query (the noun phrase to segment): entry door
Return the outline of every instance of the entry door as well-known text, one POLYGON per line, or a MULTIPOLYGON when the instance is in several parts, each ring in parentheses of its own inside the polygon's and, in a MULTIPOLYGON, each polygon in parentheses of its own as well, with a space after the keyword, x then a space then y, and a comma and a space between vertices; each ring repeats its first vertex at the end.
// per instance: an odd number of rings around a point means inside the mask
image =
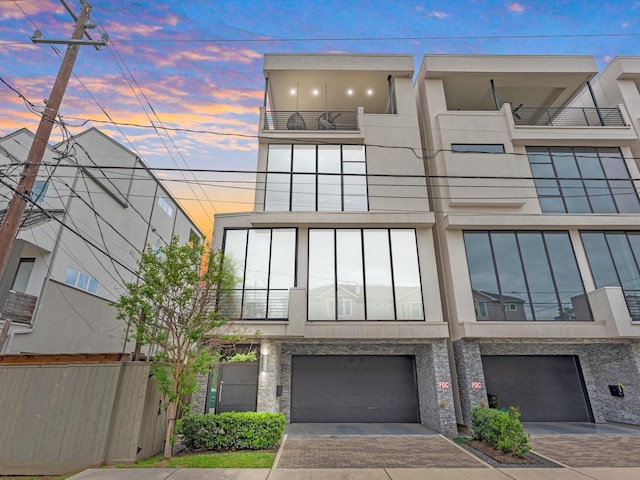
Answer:
POLYGON ((258 362, 242 362, 222 364, 219 369, 216 413, 232 411, 240 412, 243 411, 256 411, 257 401, 258 373, 259 369, 258 362))

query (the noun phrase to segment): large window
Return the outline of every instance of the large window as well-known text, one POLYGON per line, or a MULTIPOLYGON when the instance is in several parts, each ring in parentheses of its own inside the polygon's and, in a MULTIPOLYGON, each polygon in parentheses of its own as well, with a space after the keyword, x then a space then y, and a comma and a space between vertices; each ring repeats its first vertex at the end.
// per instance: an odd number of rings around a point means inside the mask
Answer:
POLYGON ((527 147, 527 153, 535 182, 542 211, 547 213, 640 213, 640 205, 636 191, 619 148, 598 147, 527 147))
POLYGON ((367 195, 365 149, 363 145, 269 145, 265 199, 265 211, 364 211, 368 210, 367 195))
POLYGON ((248 229, 226 230, 223 248, 226 260, 232 262, 237 281, 234 289, 222 296, 221 308, 225 314, 232 318, 253 319, 286 319, 288 315, 288 305, 289 289, 295 285, 296 230, 292 228, 282 228, 278 229, 248 229))
POLYGON ((507 231, 477 232, 464 232, 466 250, 477 319, 493 321, 523 321, 592 320, 590 310, 569 237, 568 232, 511 232, 507 231))
POLYGON ((308 320, 424 320, 421 285, 415 231, 410 229, 309 229, 309 240, 308 320))
POLYGON ((596 287, 617 286, 622 288, 633 321, 640 321, 640 232, 582 232, 582 238, 596 287))

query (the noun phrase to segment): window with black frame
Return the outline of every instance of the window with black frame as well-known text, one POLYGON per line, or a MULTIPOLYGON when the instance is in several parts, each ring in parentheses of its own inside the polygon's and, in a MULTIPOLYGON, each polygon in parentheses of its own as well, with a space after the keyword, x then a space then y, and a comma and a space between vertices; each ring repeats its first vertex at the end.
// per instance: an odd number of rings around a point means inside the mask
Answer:
POLYGON ((635 186, 631 178, 620 149, 612 147, 527 147, 527 152, 541 207, 543 213, 640 213, 640 204, 635 186))
POLYGON ((477 320, 498 321, 584 321, 593 320, 568 233, 557 231, 466 231, 464 237, 473 297, 477 320))
POLYGON ((265 193, 265 211, 368 211, 365 146, 361 145, 281 145, 271 144, 268 150, 267 169, 265 193))
POLYGON ((231 319, 253 319, 284 320, 288 319, 288 310, 289 288, 295 287, 296 228, 267 228, 263 229, 226 229, 223 247, 225 261, 232 265, 236 281, 235 288, 224 292, 219 303, 219 309, 231 319))
POLYGON ((581 232, 582 239, 596 287, 615 286, 622 288, 632 321, 640 321, 640 232, 581 232))
POLYGON ((409 229, 309 229, 308 314, 309 321, 322 320, 362 321, 367 320, 424 320, 421 283, 415 230, 409 229))

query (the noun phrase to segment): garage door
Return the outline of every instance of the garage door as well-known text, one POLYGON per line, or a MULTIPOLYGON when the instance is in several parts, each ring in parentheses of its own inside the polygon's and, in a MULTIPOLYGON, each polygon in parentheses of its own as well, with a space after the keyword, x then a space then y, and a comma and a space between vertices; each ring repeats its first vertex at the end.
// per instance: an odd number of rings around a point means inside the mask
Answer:
POLYGON ((292 365, 291 421, 302 423, 414 423, 419 421, 414 357, 410 356, 292 356, 292 365))
POLYGON ((537 422, 593 422, 577 356, 482 356, 482 362, 484 367, 485 379, 488 394, 497 394, 499 398, 499 407, 504 408, 511 406, 519 406, 522 421, 537 422))

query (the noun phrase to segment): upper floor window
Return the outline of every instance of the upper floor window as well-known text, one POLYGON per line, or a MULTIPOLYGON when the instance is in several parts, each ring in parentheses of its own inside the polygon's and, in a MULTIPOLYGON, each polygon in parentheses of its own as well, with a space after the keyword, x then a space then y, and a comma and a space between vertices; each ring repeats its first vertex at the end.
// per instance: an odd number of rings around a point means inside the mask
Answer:
POLYGON ((452 152, 461 153, 505 153, 504 144, 452 144, 451 147, 452 152))
POLYGON ((65 278, 65 283, 80 289, 93 293, 97 292, 98 285, 98 281, 94 278, 86 274, 76 270, 68 266, 65 278))
POLYGON ((31 199, 37 204, 41 204, 45 201, 49 185, 49 180, 35 180, 32 190, 31 199))
POLYGON ((265 211, 368 211, 367 195, 365 146, 360 145, 299 145, 269 145, 265 199, 265 211))
POLYGON ((220 310, 229 317, 239 319, 288 319, 288 307, 289 289, 295 285, 296 232, 294 228, 264 229, 230 229, 225 231, 223 248, 225 260, 232 263, 236 281, 236 286, 222 297, 220 310))
POLYGON ((410 229, 309 229, 308 320, 343 320, 347 321, 380 320, 424 320, 421 284, 415 231, 410 229))
POLYGON ((581 235, 593 277, 597 288, 608 286, 617 286, 622 288, 632 320, 640 322, 640 232, 583 232, 581 235))
POLYGON ((166 201, 164 197, 160 196, 158 196, 158 205, 170 216, 168 217, 172 217, 173 213, 173 207, 166 201))
POLYGON ((523 321, 592 320, 590 309, 579 272, 568 233, 564 232, 547 232, 471 231, 464 233, 464 237, 477 320, 506 321, 523 321))
POLYGON ((544 213, 640 213, 640 204, 635 187, 632 181, 623 156, 619 148, 603 147, 527 147, 527 152, 536 186, 541 208, 544 213))

